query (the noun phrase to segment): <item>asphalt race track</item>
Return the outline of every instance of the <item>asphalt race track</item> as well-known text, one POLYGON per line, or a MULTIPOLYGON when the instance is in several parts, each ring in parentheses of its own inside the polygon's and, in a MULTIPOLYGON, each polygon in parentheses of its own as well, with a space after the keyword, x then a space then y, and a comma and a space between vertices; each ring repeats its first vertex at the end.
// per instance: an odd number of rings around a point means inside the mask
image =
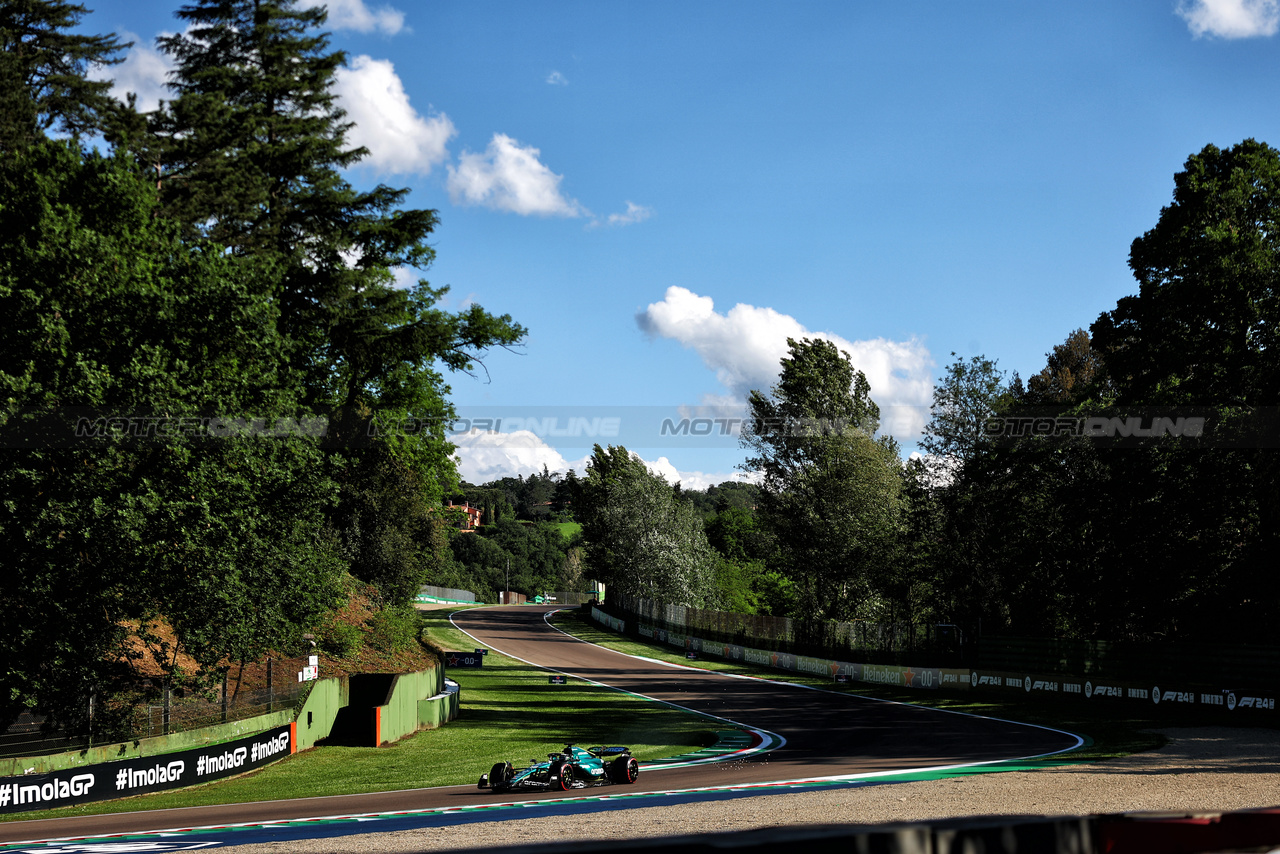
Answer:
MULTIPOLYGON (((801 781, 888 771, 1024 759, 1070 750, 1081 743, 1075 735, 1028 725, 963 715, 774 682, 741 678, 635 658, 576 640, 547 625, 544 607, 515 606, 479 608, 454 614, 454 623, 483 646, 529 663, 781 736, 786 742, 772 751, 725 762, 659 769, 644 769, 636 785, 587 790, 593 794, 638 793, 741 786, 777 781, 801 781)), ((436 810, 542 799, 565 800, 566 793, 492 793, 465 786, 31 821, 0 823, 0 845, 21 841, 94 838, 151 831, 282 822, 317 817, 356 816, 436 810)), ((393 829, 363 824, 364 832, 393 829)))

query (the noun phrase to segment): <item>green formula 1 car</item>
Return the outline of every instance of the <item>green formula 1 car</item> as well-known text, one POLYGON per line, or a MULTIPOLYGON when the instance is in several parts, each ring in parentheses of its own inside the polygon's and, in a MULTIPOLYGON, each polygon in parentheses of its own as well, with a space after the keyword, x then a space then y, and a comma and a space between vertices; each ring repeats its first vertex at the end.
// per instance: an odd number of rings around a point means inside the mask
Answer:
POLYGON ((587 750, 568 743, 561 752, 548 754, 547 760, 535 762, 517 770, 510 762, 494 764, 489 773, 480 776, 478 788, 498 792, 521 789, 556 790, 564 791, 610 784, 635 784, 639 774, 639 764, 631 755, 629 747, 592 747, 587 750))

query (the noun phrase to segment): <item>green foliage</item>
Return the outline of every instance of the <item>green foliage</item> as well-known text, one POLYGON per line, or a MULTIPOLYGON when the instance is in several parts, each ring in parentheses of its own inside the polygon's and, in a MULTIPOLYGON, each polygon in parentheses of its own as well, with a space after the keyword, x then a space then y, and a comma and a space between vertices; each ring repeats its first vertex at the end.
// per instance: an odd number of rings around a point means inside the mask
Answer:
POLYGON ((338 658, 347 658, 353 655, 360 649, 364 642, 364 632, 357 626, 341 622, 329 617, 320 627, 317 633, 318 648, 327 655, 338 658))
POLYGON ((382 602, 392 605, 408 604, 428 578, 438 577, 449 557, 442 543, 432 539, 432 528, 441 523, 427 501, 427 493, 414 471, 402 462, 383 445, 351 451, 345 464, 337 473, 341 497, 330 516, 334 538, 341 543, 352 576, 375 586, 382 602))
MULTIPOLYGON (((927 591, 939 617, 986 631, 1121 640, 1185 639, 1270 641, 1265 628, 1280 608, 1280 582, 1266 570, 1277 547, 1280 513, 1274 498, 1280 472, 1260 430, 1280 388, 1274 342, 1280 257, 1276 226, 1280 213, 1280 151, 1249 139, 1227 150, 1206 146, 1176 175, 1173 201, 1131 248, 1130 263, 1140 290, 1100 316, 1088 334, 1078 329, 1046 355, 1046 366, 1023 387, 1017 381, 997 396, 995 383, 969 383, 992 410, 1076 419, 1102 415, 1150 420, 1156 413, 1207 418, 1202 438, 1144 438, 1119 448, 1086 436, 1033 435, 998 443, 976 443, 954 481, 909 484, 908 534, 902 547, 909 589, 927 591)), ((968 370, 965 379, 992 379, 990 372, 968 370)))
MULTIPOLYGON (((314 441, 304 436, 203 442, 177 431, 134 441, 106 432, 61 446, 6 451, 0 459, 5 511, 0 531, 12 567, 2 580, 10 616, 2 632, 17 665, 6 673, 5 714, 36 705, 58 722, 81 719, 89 693, 124 679, 141 652, 128 641, 135 633, 166 672, 175 672, 178 649, 160 641, 151 627, 163 620, 177 631, 178 645, 213 677, 226 660, 252 659, 333 604, 339 566, 322 531, 324 506, 335 497, 314 441)), ((85 410, 133 415, 252 411, 271 418, 289 415, 291 383, 262 282, 273 274, 272 267, 237 263, 215 250, 184 244, 169 223, 154 217, 154 190, 120 159, 83 154, 64 142, 40 142, 0 158, 0 229, 13 236, 0 254, 0 307, 14 323, 15 334, 0 339, 0 384, 9 436, 23 436, 42 418, 69 425, 85 410)))
POLYGON ((763 527, 754 511, 738 506, 729 506, 706 521, 705 530, 709 543, 722 555, 729 560, 739 563, 747 563, 753 561, 763 561, 773 556, 776 548, 773 538, 763 527))
POLYGON ((112 36, 89 36, 69 32, 86 12, 84 5, 58 0, 8 0, 0 5, 0 152, 36 143, 53 130, 76 138, 101 128, 115 105, 108 94, 111 81, 89 80, 86 73, 92 68, 121 62, 117 54, 127 46, 112 36))
POLYGON ((392 652, 410 647, 418 641, 420 622, 418 614, 410 605, 389 608, 383 608, 375 612, 369 620, 369 642, 374 648, 384 652, 392 652))
POLYGON ((1062 406, 1074 404, 1091 397, 1106 399, 1111 397, 1110 390, 1099 385, 1105 377, 1102 356, 1093 348, 1092 339, 1084 329, 1076 329, 1063 344, 1057 345, 1047 355, 1047 365, 1037 374, 1029 378, 1025 393, 1015 395, 1024 404, 1046 406, 1062 406))
POLYGON ((947 471, 961 466, 975 455, 984 442, 983 425, 1000 408, 1000 400, 1005 391, 1004 373, 997 368, 997 363, 979 355, 966 360, 953 354, 954 360, 934 388, 930 420, 919 444, 924 453, 930 455, 947 471))
POLYGON ((323 7, 303 9, 282 0, 201 0, 178 10, 186 30, 160 39, 160 47, 174 59, 174 98, 150 118, 148 136, 133 143, 140 161, 160 170, 163 210, 191 235, 210 238, 241 256, 274 256, 286 272, 276 292, 281 333, 290 342, 295 366, 306 373, 308 402, 344 406, 342 429, 354 436, 368 425, 364 409, 378 403, 380 417, 391 423, 408 414, 436 425, 392 445, 427 485, 436 486, 435 500, 456 482, 443 426, 452 409, 445 400, 448 390, 432 366, 438 362, 452 370, 471 371, 485 348, 518 344, 526 333, 507 316, 495 317, 476 304, 454 314, 435 307, 446 291, 421 282, 409 291, 393 287, 393 271, 402 266, 427 269, 435 254, 428 240, 437 223, 436 211, 399 208, 409 190, 379 186, 368 192, 356 192, 340 175, 368 152, 346 146, 343 113, 336 105, 332 82, 346 55, 329 47, 323 7))
POLYGON ((767 570, 762 572, 753 579, 752 591, 756 613, 768 616, 786 617, 795 613, 799 603, 799 594, 793 581, 780 573, 772 570, 767 570))
POLYGON ((1091 328, 1094 344, 1101 352, 1120 401, 1149 405, 1182 402, 1213 402, 1219 405, 1274 405, 1280 391, 1280 364, 1276 336, 1280 310, 1280 151, 1250 139, 1223 151, 1211 144, 1192 157, 1175 177, 1174 201, 1162 210, 1157 225, 1132 243, 1129 264, 1139 285, 1139 294, 1121 299, 1114 310, 1102 314, 1091 328))
POLYGON ((718 602, 715 580, 716 554, 707 541, 700 515, 694 507, 678 499, 667 481, 649 472, 644 463, 621 446, 605 449, 596 444, 574 508, 581 525, 592 574, 616 591, 669 603, 705 607, 718 602))
POLYGON ((854 368, 848 356, 827 341, 788 340, 789 355, 783 359, 780 378, 769 396, 754 390, 748 398, 752 416, 743 432, 743 444, 752 453, 743 468, 761 472, 760 514, 780 549, 780 568, 799 585, 801 611, 806 615, 845 619, 863 615, 880 598, 883 579, 889 568, 885 560, 899 534, 901 482, 896 444, 890 439, 874 439, 880 416, 865 376, 854 368))
POLYGON ((508 517, 524 521, 566 521, 572 518, 570 507, 577 478, 572 471, 563 477, 558 473, 551 473, 545 465, 542 472, 525 477, 521 475, 504 477, 477 487, 465 483, 456 501, 467 500, 474 506, 484 508, 485 515, 481 523, 487 525, 496 524, 497 518, 508 517))
POLYGON ((132 682, 139 657, 150 655, 170 678, 208 682, 228 666, 293 642, 340 601, 346 573, 375 585, 382 603, 405 603, 425 579, 447 583, 458 574, 435 504, 458 484, 444 425, 453 413, 441 369, 472 371, 488 347, 517 345, 526 333, 510 319, 473 306, 454 314, 437 307, 445 289, 393 287, 396 268, 429 266, 435 211, 399 209, 407 191, 381 187, 359 194, 340 175, 366 152, 348 148, 330 84, 343 59, 318 31, 325 13, 278 0, 205 0, 180 10, 187 27, 161 44, 175 59, 174 97, 157 113, 144 118, 105 99, 110 83, 87 81, 88 67, 112 62, 121 46, 113 38, 66 35, 84 9, 71 3, 22 0, 0 7, 0 91, 0 234, 0 305, 10 326, 0 341, 0 426, 26 446, 0 457, 0 539, 11 557, 1 587, 7 611, 0 637, 13 659, 0 686, 0 719, 34 705, 58 724, 79 725, 89 697, 132 682), (141 437, 114 434, 93 418, 115 416, 211 417, 287 426, 268 438, 246 430, 212 438, 176 431, 141 437), (119 149, 108 158, 44 139, 46 129, 78 134, 105 128, 119 149), (86 412, 95 433, 54 448, 36 441, 51 424, 58 436, 86 412), (328 446, 294 425, 328 409, 328 446), (183 674, 181 657, 193 657, 197 673, 183 674))
POLYGON ((394 273, 401 267, 427 269, 435 255, 429 241, 437 223, 436 211, 401 208, 408 191, 380 185, 367 192, 354 190, 341 173, 368 153, 345 144, 346 124, 331 87, 345 54, 330 49, 323 7, 304 9, 284 0, 200 0, 179 9, 185 31, 159 40, 175 63, 172 98, 127 140, 139 162, 159 171, 162 211, 191 239, 214 239, 243 262, 271 262, 280 274, 264 294, 276 308, 275 327, 308 406, 329 408, 332 469, 340 485, 337 507, 329 514, 332 535, 354 577, 373 583, 386 603, 406 603, 423 582, 447 583, 457 570, 428 511, 458 487, 452 446, 444 432, 454 413, 441 369, 470 372, 488 348, 518 345, 526 332, 508 316, 493 316, 476 304, 456 313, 437 307, 447 290, 421 281, 408 290, 394 286, 394 273))

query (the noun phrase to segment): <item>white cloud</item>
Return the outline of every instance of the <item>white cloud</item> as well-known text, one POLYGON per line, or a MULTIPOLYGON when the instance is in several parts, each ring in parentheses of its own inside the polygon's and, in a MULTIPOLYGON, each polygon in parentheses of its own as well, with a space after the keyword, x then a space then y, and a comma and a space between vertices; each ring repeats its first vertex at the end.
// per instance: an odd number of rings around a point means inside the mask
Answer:
POLYGON ((641 222, 653 216, 653 209, 648 207, 635 204, 628 200, 626 204, 627 208, 625 212, 610 214, 607 219, 608 224, 623 226, 641 222))
POLYGON ((560 192, 561 176, 555 174, 539 160, 540 150, 530 146, 523 146, 505 134, 495 133, 484 153, 463 152, 457 166, 450 165, 447 186, 453 201, 459 204, 478 205, 522 215, 547 215, 578 217, 588 213, 576 200, 566 199, 560 192))
POLYGON ((391 62, 361 55, 354 58, 348 68, 339 68, 336 74, 334 88, 341 105, 355 125, 348 133, 348 142, 368 148, 370 153, 361 163, 384 173, 399 174, 413 173, 425 175, 448 158, 447 143, 457 132, 452 122, 443 112, 424 118, 411 105, 406 91, 391 62))
POLYGON ((655 461, 648 461, 633 452, 633 456, 641 459, 651 473, 661 476, 671 485, 679 483, 684 490, 705 490, 712 486, 717 486, 728 481, 750 481, 751 477, 742 472, 725 473, 709 473, 698 471, 682 471, 676 468, 667 457, 661 456, 655 461))
POLYGON ((1210 36, 1232 39, 1274 35, 1280 25, 1280 0, 1184 0, 1177 6, 1177 12, 1187 23, 1189 29, 1195 37, 1210 36))
POLYGON ((567 79, 560 71, 552 71, 546 79, 546 83, 553 85, 567 86, 569 81, 567 79))
POLYGON ((395 288, 405 290, 415 287, 423 276, 421 272, 411 267, 400 266, 392 269, 393 280, 391 284, 395 288))
POLYGON ((128 92, 137 94, 137 108, 146 113, 158 108, 160 100, 169 98, 171 94, 167 88, 168 73, 174 68, 168 56, 152 48, 143 46, 140 38, 132 33, 123 31, 119 34, 122 41, 130 41, 134 43, 121 64, 113 66, 94 66, 89 75, 90 79, 97 80, 114 79, 110 94, 122 102, 126 101, 128 92))
POLYGON ((364 33, 380 32, 385 35, 394 35, 404 28, 404 13, 388 5, 381 6, 375 9, 370 9, 363 0, 300 0, 299 5, 302 9, 326 5, 328 12, 327 25, 336 30, 346 30, 364 33))
MULTIPOLYGON (((466 433, 451 436, 450 440, 457 446, 458 472, 463 480, 478 485, 504 477, 527 476, 542 472, 544 466, 551 472, 565 473, 571 468, 581 476, 585 475, 590 453, 576 460, 569 460, 531 431, 496 432, 472 430, 466 433)), ((678 470, 666 456, 650 462, 634 452, 650 471, 663 477, 670 484, 681 483, 683 489, 703 489, 732 480, 749 480, 750 476, 740 472, 725 474, 678 470)))
POLYGON ((462 479, 473 484, 482 484, 504 477, 540 473, 544 467, 553 472, 564 472, 573 467, 580 473, 584 471, 586 458, 572 463, 531 431, 497 432, 473 430, 463 434, 450 436, 450 440, 457 446, 458 470, 462 479))
POLYGON ((716 312, 711 298, 700 296, 680 286, 669 287, 662 301, 650 305, 636 317, 641 329, 651 336, 669 338, 696 352, 728 392, 727 396, 709 395, 705 402, 723 404, 731 401, 742 402, 751 390, 767 391, 777 382, 781 359, 787 355, 786 338, 826 339, 850 354, 853 365, 865 374, 871 386, 871 396, 881 408, 882 430, 905 442, 914 442, 927 422, 933 387, 933 358, 919 339, 899 342, 881 338, 853 342, 831 333, 810 331, 794 318, 770 308, 739 304, 723 314, 716 312))

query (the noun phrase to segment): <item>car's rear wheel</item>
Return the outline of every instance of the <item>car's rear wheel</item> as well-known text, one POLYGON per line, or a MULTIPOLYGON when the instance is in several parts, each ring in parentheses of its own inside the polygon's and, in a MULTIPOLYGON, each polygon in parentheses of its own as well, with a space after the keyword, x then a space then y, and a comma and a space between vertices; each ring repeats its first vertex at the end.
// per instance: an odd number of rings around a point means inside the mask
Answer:
POLYGON ((609 766, 610 779, 615 783, 624 784, 636 783, 639 773, 638 761, 629 756, 619 756, 609 766))

